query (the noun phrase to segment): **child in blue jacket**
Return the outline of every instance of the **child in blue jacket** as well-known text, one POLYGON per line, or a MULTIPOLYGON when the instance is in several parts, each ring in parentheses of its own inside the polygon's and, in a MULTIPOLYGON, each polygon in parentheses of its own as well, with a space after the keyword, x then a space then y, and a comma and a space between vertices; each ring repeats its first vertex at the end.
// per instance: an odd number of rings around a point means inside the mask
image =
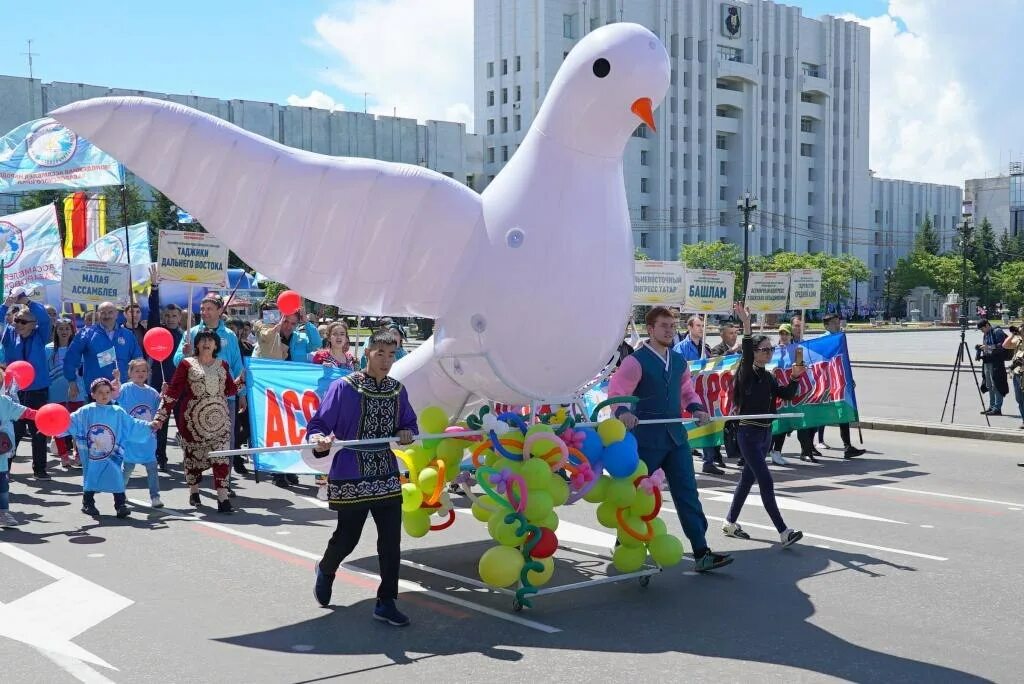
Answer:
POLYGON ((10 461, 13 456, 16 442, 15 438, 14 421, 21 419, 31 420, 35 418, 36 411, 25 407, 19 404, 8 395, 0 393, 0 528, 19 525, 21 523, 9 512, 9 479, 10 461))
MULTIPOLYGON (((122 408, 133 418, 149 423, 153 421, 161 400, 159 392, 147 384, 150 372, 149 363, 143 359, 134 359, 129 364, 129 384, 120 385, 115 397, 122 408)), ((126 489, 136 465, 144 465, 146 472, 151 504, 154 508, 162 508, 158 477, 158 465, 156 455, 156 434, 148 433, 142 441, 127 440, 125 446, 123 469, 124 485, 126 489)), ((115 386, 120 384, 115 379, 115 386)))

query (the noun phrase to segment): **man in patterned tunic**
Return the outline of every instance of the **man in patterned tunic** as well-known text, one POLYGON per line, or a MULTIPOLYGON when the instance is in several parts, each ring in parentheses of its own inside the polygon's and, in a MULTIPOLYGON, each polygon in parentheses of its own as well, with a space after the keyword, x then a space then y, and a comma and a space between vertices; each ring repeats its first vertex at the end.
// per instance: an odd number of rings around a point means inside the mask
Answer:
MULTIPOLYGON (((330 508, 338 514, 337 526, 316 569, 315 598, 322 607, 330 603, 333 581, 338 567, 357 545, 368 513, 372 514, 377 528, 381 583, 378 589, 374 618, 399 626, 406 626, 410 620, 396 608, 400 560, 401 522, 401 484, 396 456, 387 444, 362 448, 345 448, 334 453, 329 475, 328 496, 330 508)), ((395 360, 398 340, 391 331, 380 331, 371 336, 366 349, 367 369, 333 381, 317 411, 308 424, 307 441, 315 445, 314 454, 322 458, 330 454, 333 440, 356 440, 396 437, 399 443, 408 445, 419 428, 404 386, 387 376, 395 360)))

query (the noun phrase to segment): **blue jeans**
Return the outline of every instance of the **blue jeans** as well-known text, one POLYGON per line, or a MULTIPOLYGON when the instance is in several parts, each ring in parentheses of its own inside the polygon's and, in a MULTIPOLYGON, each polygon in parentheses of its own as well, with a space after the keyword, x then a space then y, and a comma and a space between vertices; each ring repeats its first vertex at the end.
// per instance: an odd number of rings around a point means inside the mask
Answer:
POLYGON ((773 480, 765 462, 765 458, 773 440, 770 428, 745 425, 739 425, 737 438, 744 461, 744 466, 726 519, 732 523, 736 522, 755 479, 758 485, 761 499, 765 509, 780 534, 787 529, 775 500, 773 480))
POLYGON ((1005 369, 1001 365, 997 365, 989 363, 983 363, 983 376, 989 395, 989 410, 1001 410, 1004 397, 996 388, 996 373, 1005 373, 1005 369))
POLYGON ((691 451, 688 444, 685 440, 683 444, 666 449, 639 448, 639 455, 651 473, 659 468, 664 471, 674 505, 683 530, 691 545, 694 555, 701 555, 708 547, 705 536, 708 524, 699 500, 691 451))
POLYGON ((0 511, 5 511, 9 509, 9 471, 5 471, 0 473, 0 511))
POLYGON ((126 490, 132 473, 137 465, 142 465, 146 470, 149 492, 151 497, 158 497, 160 492, 158 480, 158 463, 155 461, 143 464, 137 464, 125 462, 123 465, 123 473, 125 486, 126 490))

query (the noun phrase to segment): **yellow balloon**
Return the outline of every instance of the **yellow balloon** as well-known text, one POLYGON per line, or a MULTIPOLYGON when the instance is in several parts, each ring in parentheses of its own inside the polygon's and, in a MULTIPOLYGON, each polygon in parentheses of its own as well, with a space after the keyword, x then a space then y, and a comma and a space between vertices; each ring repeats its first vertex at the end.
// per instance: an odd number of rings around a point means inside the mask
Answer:
POLYGON ((607 489, 606 500, 616 505, 616 507, 626 507, 631 505, 636 495, 636 488, 631 480, 627 478, 612 479, 607 489))
POLYGON ((667 527, 665 522, 659 516, 650 521, 653 529, 653 533, 655 537, 667 534, 667 527))
POLYGON ((402 510, 408 514, 420 508, 423 500, 423 494, 419 487, 413 483, 409 482, 402 485, 402 510))
POLYGON ((617 506, 613 503, 609 501, 604 501, 598 505, 596 512, 596 516, 599 523, 604 527, 612 529, 617 528, 618 524, 616 516, 617 506))
POLYGON ((679 538, 672 535, 664 534, 665 535, 655 536, 647 546, 651 556, 655 563, 662 567, 670 567, 679 563, 683 557, 684 549, 682 541, 679 538))
POLYGON ((407 534, 413 537, 417 538, 425 536, 429 531, 430 524, 429 513, 423 509, 418 509, 411 512, 407 512, 403 514, 403 526, 407 534))
POLYGON ((486 584, 496 588, 503 588, 515 584, 519 579, 524 563, 523 555, 517 549, 505 546, 497 546, 489 549, 482 555, 478 564, 479 575, 486 584))
POLYGON ((554 557, 549 557, 541 559, 533 559, 544 566, 542 571, 531 570, 527 572, 527 579, 533 586, 538 587, 542 586, 550 580, 554 571, 554 557))
POLYGON ((438 483, 438 472, 436 468, 432 467, 426 467, 421 470, 418 477, 419 486, 425 497, 431 496, 434 492, 438 483))
POLYGON ((491 467, 495 467, 498 462, 502 459, 497 453, 491 450, 487 450, 483 452, 483 462, 486 466, 491 467))
POLYGON ((635 546, 620 545, 614 550, 612 561, 614 566, 619 572, 626 573, 636 572, 642 567, 646 558, 646 551, 643 545, 635 546))
POLYGON ((553 512, 537 525, 543 527, 553 530, 551 531, 556 531, 560 522, 557 514, 554 510, 553 512))
POLYGON ((418 423, 422 431, 426 434, 438 434, 443 433, 448 426, 448 417, 444 410, 435 406, 431 406, 422 410, 417 417, 418 423))
POLYGON ((635 470, 629 477, 631 481, 635 480, 637 477, 646 476, 649 474, 648 468, 646 463, 642 460, 640 460, 635 470))
POLYGON ((510 523, 504 523, 504 508, 500 511, 492 515, 488 521, 488 530, 493 539, 503 546, 515 547, 520 545, 526 540, 526 535, 516 535, 519 528, 518 522, 510 523))
POLYGON ((466 443, 460 440, 448 439, 440 442, 436 450, 436 456, 445 462, 446 468, 446 479, 451 479, 458 474, 458 469, 464 455, 464 446, 466 443))
MULTIPOLYGON (((621 528, 617 528, 617 538, 621 545, 633 547, 639 546, 643 546, 644 542, 637 539, 621 528)), ((628 524, 630 529, 640 534, 646 533, 646 525, 639 517, 633 516, 624 516, 624 520, 628 524)))
POLYGON ((649 494, 641 488, 638 488, 633 500, 630 505, 630 511, 632 515, 641 517, 650 515, 654 510, 657 502, 654 494, 649 494))
POLYGON ((481 522, 488 522, 497 509, 497 505, 488 503, 490 499, 482 498, 471 505, 471 512, 474 517, 481 522), (492 508, 488 506, 495 506, 492 508))
POLYGON ((608 488, 611 482, 611 478, 606 475, 601 475, 598 480, 584 496, 584 500, 591 503, 599 503, 605 500, 607 497, 608 488))
POLYGON ((537 490, 546 490, 551 479, 551 474, 550 466, 543 460, 539 458, 530 458, 521 466, 519 471, 526 483, 528 488, 531 492, 537 490))
POLYGON ((549 484, 547 488, 552 497, 554 506, 561 506, 565 504, 570 494, 569 484, 558 474, 552 474, 549 479, 549 484))
POLYGON ((417 477, 419 472, 429 464, 432 459, 431 454, 420 445, 416 444, 411 446, 406 451, 407 455, 411 458, 417 477))
POLYGON ((602 442, 606 446, 621 441, 625 438, 626 432, 626 427, 619 419, 611 418, 599 423, 597 429, 598 434, 602 442))

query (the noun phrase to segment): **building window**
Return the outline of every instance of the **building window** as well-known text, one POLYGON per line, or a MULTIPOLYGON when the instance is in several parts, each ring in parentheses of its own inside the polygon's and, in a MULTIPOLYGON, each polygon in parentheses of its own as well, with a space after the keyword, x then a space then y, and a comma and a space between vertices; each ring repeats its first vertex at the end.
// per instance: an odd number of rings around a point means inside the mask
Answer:
POLYGON ((508 89, 506 88, 502 88, 501 93, 501 100, 502 104, 506 104, 508 101, 508 89))
POLYGON ((501 132, 503 133, 507 133, 508 131, 508 117, 502 117, 501 120, 501 132))
POLYGON ((801 143, 800 148, 800 155, 806 157, 813 157, 813 145, 808 143, 801 143))
POLYGON ((521 58, 518 54, 515 57, 515 71, 517 72, 521 71, 521 58))
POLYGON ((644 177, 641 177, 640 182, 640 193, 649 193, 649 187, 648 178, 644 177))
POLYGON ((487 106, 494 106, 495 102, 495 94, 493 90, 487 91, 487 106))
POLYGON ((649 219, 649 207, 646 205, 640 205, 640 219, 645 221, 649 219))
POLYGON ((576 39, 576 14, 563 14, 563 36, 567 39, 576 39))
POLYGON ((727 161, 722 160, 724 161, 720 161, 719 174, 722 175, 727 175, 727 169, 728 165, 727 161))
POLYGON ((720 134, 716 134, 716 149, 723 150, 727 150, 727 139, 726 135, 720 134))
POLYGON ((515 131, 519 131, 521 128, 521 116, 517 113, 513 118, 513 126, 515 131))
POLYGON ((670 242, 670 251, 674 253, 677 248, 677 236, 675 231, 671 231, 669 236, 670 242))
POLYGON ((494 75, 494 62, 487 62, 486 67, 486 74, 487 78, 492 78, 494 75))
POLYGON ((534 94, 534 98, 539 98, 540 96, 540 89, 539 82, 535 80, 534 94))
POLYGON ((649 154, 647 150, 640 150, 640 164, 643 166, 649 166, 649 154))
POLYGON ((720 188, 719 199, 723 201, 727 200, 728 195, 727 194, 727 186, 720 186, 720 188))
POLYGON ((727 212, 720 212, 719 215, 719 224, 722 226, 728 225, 727 224, 728 215, 727 212))
POLYGON ((677 127, 674 123, 670 127, 670 140, 676 140, 677 134, 677 127))
POLYGON ((503 162, 507 162, 509 158, 509 150, 508 146, 502 146, 502 160, 503 162))
POLYGON ((495 147, 487 147, 487 159, 488 163, 495 163, 495 147))
POLYGON ((808 170, 808 181, 815 181, 816 179, 815 169, 813 167, 809 167, 808 170))
POLYGON ((804 62, 801 65, 801 70, 804 75, 817 78, 821 77, 821 72, 819 66, 820 65, 804 62))
POLYGON ((743 54, 742 50, 737 48, 719 45, 717 48, 717 53, 720 60, 734 62, 743 62, 743 54))
POLYGON ((801 102, 808 103, 815 103, 814 97, 810 93, 806 93, 802 92, 801 95, 801 102))
POLYGON ((633 131, 633 137, 643 138, 647 138, 647 129, 646 124, 641 124, 633 131))
POLYGON ((813 205, 815 200, 815 197, 813 192, 808 192, 807 197, 807 201, 808 205, 813 205))
POLYGON ((801 132, 810 133, 814 133, 814 123, 812 118, 806 117, 801 117, 801 132))
MULTIPOLYGON (((648 232, 640 232, 640 248, 648 248, 648 232)), ((640 217, 643 218, 643 215, 640 217)), ((644 209, 644 207, 641 208, 644 209)))
POLYGON ((502 75, 507 75, 508 73, 508 60, 506 59, 502 59, 501 62, 501 71, 502 75))
POLYGON ((514 91, 514 100, 517 102, 521 101, 521 86, 516 85, 514 91))
POLYGON ((670 195, 677 195, 677 184, 674 178, 669 181, 669 187, 670 195))
POLYGON ((495 130, 494 123, 494 119, 487 119, 487 135, 493 135, 495 130))

